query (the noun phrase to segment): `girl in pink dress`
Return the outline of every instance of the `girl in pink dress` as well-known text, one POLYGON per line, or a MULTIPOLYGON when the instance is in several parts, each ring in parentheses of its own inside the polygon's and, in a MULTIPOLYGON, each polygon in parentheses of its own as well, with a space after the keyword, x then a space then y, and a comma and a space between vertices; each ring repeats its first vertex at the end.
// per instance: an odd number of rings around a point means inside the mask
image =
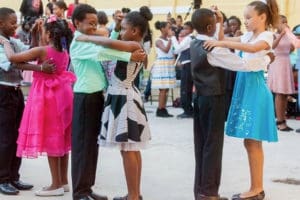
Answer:
POLYGON ((295 92, 294 83, 291 65, 290 58, 289 56, 290 52, 294 50, 294 47, 290 41, 284 30, 287 23, 287 18, 281 14, 277 33, 275 35, 275 39, 273 43, 273 47, 275 56, 275 59, 273 63, 271 63, 268 72, 268 85, 271 91, 276 94, 275 101, 275 108, 277 120, 277 124, 278 130, 283 131, 292 131, 293 129, 287 126, 285 118, 285 114, 287 106, 287 98, 289 94, 294 94, 295 92))
MULTIPOLYGON (((75 76, 70 72, 66 71, 69 63, 68 48, 72 38, 72 33, 67 24, 64 20, 58 20, 55 16, 51 16, 45 22, 43 27, 39 27, 42 31, 41 38, 49 45, 34 48, 22 53, 14 54, 11 48, 7 48, 7 56, 11 62, 26 62, 32 60, 37 60, 40 64, 45 60, 52 60, 56 67, 56 71, 52 74, 47 74, 40 72, 34 72, 33 75, 34 78, 27 101, 19 130, 17 157, 36 158, 42 154, 47 155, 49 163, 52 179, 52 183, 49 187, 45 187, 35 193, 39 196, 52 196, 63 195, 64 191, 68 191, 67 168, 68 170, 68 155, 71 148, 71 136, 72 104, 73 99, 72 84, 75 80, 75 76)), ((41 64, 41 71, 43 71, 43 67, 41 64)))

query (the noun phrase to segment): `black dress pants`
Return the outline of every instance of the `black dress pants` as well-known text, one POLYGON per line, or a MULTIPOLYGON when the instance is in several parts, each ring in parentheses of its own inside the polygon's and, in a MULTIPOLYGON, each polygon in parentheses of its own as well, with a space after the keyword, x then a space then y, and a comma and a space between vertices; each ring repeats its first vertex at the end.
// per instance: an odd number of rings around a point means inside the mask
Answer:
POLYGON ((14 87, 0 85, 0 90, 0 183, 5 183, 19 180, 19 170, 21 163, 21 158, 16 157, 17 143, 16 143, 18 136, 18 131, 24 108, 24 98, 21 90, 14 87))
POLYGON ((196 200, 198 195, 217 196, 220 183, 221 175, 222 160, 223 144, 224 137, 225 105, 225 95, 213 96, 201 96, 197 95, 194 101, 194 137, 195 159, 195 171, 194 194, 196 200))
POLYGON ((191 71, 191 63, 187 63, 182 66, 181 73, 180 93, 180 97, 181 105, 183 109, 186 114, 192 114, 193 110, 192 101, 193 85, 193 81, 191 71))
POLYGON ((89 195, 92 191, 91 187, 95 184, 96 172, 98 156, 98 135, 100 134, 101 124, 101 118, 103 110, 104 102, 103 92, 97 92, 92 94, 78 93, 74 93, 73 123, 72 121, 72 149, 71 162, 72 168, 71 173, 72 179, 73 195, 73 199, 75 200, 79 199, 84 196, 89 195))

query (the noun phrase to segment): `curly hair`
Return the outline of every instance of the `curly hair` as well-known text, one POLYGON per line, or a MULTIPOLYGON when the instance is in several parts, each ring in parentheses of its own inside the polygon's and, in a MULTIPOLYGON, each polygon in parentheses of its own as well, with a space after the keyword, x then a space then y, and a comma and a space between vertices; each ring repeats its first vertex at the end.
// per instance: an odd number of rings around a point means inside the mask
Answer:
POLYGON ((48 31, 49 31, 50 35, 49 37, 53 42, 55 48, 59 51, 67 50, 68 52, 73 36, 73 34, 66 20, 61 19, 57 19, 56 21, 49 22, 44 24, 45 30, 48 31))
POLYGON ((77 20, 81 22, 82 21, 86 18, 86 14, 93 14, 97 15, 97 12, 95 8, 87 4, 79 4, 75 9, 72 15, 72 23, 74 24, 75 28, 77 28, 75 24, 75 20, 77 20))

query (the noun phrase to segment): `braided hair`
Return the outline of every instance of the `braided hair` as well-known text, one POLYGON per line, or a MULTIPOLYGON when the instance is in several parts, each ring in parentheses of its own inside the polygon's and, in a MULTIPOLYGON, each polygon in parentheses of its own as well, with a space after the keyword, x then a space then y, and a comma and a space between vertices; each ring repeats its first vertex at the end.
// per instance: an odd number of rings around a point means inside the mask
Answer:
POLYGON ((55 20, 51 20, 53 21, 47 22, 50 20, 46 20, 46 22, 44 25, 46 31, 49 31, 50 35, 49 37, 53 42, 54 47, 59 51, 67 50, 68 52, 73 36, 73 34, 71 30, 68 25, 67 21, 62 19, 58 19, 58 18, 55 20))

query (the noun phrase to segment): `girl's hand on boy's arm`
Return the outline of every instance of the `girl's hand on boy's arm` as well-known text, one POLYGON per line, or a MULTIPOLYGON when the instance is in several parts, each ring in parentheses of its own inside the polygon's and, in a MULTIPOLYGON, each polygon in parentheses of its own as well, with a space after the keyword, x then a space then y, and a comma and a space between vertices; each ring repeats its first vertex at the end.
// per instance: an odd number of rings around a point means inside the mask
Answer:
POLYGON ((139 49, 135 51, 131 54, 131 56, 130 60, 136 62, 143 62, 146 58, 147 55, 146 54, 143 49, 139 49))
POLYGON ((205 41, 203 45, 204 49, 208 50, 206 51, 210 51, 215 47, 223 47, 223 42, 221 41, 212 40, 209 40, 205 41))

